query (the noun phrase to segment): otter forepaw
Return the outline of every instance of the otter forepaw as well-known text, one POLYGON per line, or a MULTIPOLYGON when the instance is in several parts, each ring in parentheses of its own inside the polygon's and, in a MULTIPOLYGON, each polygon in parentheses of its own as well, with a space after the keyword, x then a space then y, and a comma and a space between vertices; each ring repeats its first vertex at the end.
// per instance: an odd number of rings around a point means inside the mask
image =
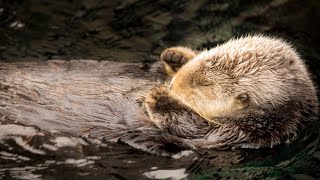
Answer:
POLYGON ((159 128, 176 136, 183 137, 193 138, 197 137, 202 136, 208 132, 211 128, 204 119, 194 112, 182 102, 169 90, 165 86, 161 86, 152 89, 149 93, 145 100, 144 104, 146 108, 151 121, 159 128))
POLYGON ((156 87, 151 90, 147 96, 144 102, 144 104, 146 108, 152 122, 156 125, 161 128, 164 126, 165 126, 165 117, 167 113, 165 112, 169 111, 167 104, 171 102, 170 97, 169 90, 168 90, 164 87, 156 87))
POLYGON ((145 100, 145 104, 146 104, 154 108, 158 108, 161 107, 162 103, 166 103, 166 104, 170 101, 172 101, 170 97, 171 96, 170 92, 166 87, 163 86, 152 88, 148 95, 146 99, 145 100))
POLYGON ((186 56, 185 58, 183 55, 183 53, 170 49, 168 49, 164 51, 161 56, 161 59, 168 64, 173 68, 181 67, 181 66, 187 62, 186 56))
POLYGON ((161 59, 165 64, 166 71, 169 75, 173 75, 175 73, 186 63, 193 58, 196 54, 195 52, 188 48, 182 47, 171 47, 173 48, 169 48, 163 51, 160 57, 161 59))

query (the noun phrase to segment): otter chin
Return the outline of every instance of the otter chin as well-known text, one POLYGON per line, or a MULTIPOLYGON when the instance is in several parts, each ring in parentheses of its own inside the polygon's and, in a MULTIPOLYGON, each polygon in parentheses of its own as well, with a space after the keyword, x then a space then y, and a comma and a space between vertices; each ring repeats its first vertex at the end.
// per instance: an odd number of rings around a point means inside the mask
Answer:
MULTIPOLYGON (((170 129, 167 125, 172 121, 176 121, 177 109, 184 108, 198 116, 199 121, 206 121, 208 126, 215 124, 210 130, 206 131, 193 130, 190 134, 195 134, 197 138, 189 137, 188 141, 194 143, 192 145, 210 148, 224 146, 235 146, 256 148, 265 147, 271 147, 276 144, 291 140, 309 124, 313 122, 318 114, 318 102, 315 87, 308 72, 306 65, 294 48, 284 40, 276 38, 256 35, 232 39, 216 47, 203 51, 197 52, 185 47, 174 47, 166 49, 161 56, 161 60, 165 65, 165 69, 172 78, 169 87, 165 88, 152 90, 152 96, 147 96, 146 105, 151 119, 158 127, 170 129), (156 103, 160 100, 174 102, 176 104, 156 103), (150 99, 155 100, 150 105, 150 99), (200 143, 198 137, 203 137, 200 143), (173 116, 170 109, 175 112, 173 116)), ((196 116, 180 118, 179 122, 188 121, 196 116)), ((202 125, 203 129, 207 127, 202 125)))

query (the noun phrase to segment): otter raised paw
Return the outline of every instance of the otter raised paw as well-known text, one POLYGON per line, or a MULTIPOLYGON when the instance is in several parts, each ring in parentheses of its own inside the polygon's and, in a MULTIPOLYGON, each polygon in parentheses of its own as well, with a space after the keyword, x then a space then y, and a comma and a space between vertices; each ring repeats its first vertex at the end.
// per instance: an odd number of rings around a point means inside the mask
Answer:
POLYGON ((163 51, 160 57, 165 66, 165 70, 168 75, 172 76, 186 63, 193 58, 196 54, 196 52, 191 50, 191 49, 184 47, 171 47, 173 48, 169 48, 163 51))

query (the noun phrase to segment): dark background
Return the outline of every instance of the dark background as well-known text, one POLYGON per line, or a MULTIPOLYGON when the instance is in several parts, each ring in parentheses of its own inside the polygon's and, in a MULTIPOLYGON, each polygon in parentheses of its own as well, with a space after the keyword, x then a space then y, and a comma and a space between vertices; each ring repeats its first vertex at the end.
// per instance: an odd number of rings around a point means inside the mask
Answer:
POLYGON ((120 0, 105 1, 101 0, 70 0, 66 1, 32 0, 9 0, 0 2, 0 59, 4 61, 32 61, 54 59, 87 59, 138 62, 151 62, 157 60, 160 52, 167 47, 175 45, 182 45, 191 47, 195 49, 210 48, 231 38, 243 35, 261 33, 284 38, 291 42, 308 62, 314 66, 318 66, 320 38, 320 1, 314 0, 303 1, 299 0, 201 0, 194 1, 182 0, 157 0, 130 0, 126 1, 120 0))
MULTIPOLYGON (((198 50, 213 47, 233 37, 250 34, 262 34, 284 38, 294 46, 307 63, 315 81, 319 84, 320 70, 320 1, 316 0, 191 0, 95 0, 67 0, 63 1, 45 0, 0 0, 0 61, 12 62, 17 61, 42 61, 52 59, 70 60, 75 59, 89 59, 100 60, 149 63, 159 60, 159 55, 164 48, 177 45, 188 46, 198 50)), ((54 165, 50 168, 39 172, 46 179, 71 179, 78 176, 79 172, 91 177, 122 179, 126 177, 136 177, 143 178, 142 173, 156 164, 161 169, 177 169, 186 166, 191 177, 201 177, 205 179, 219 179, 223 177, 237 177, 241 179, 250 177, 259 179, 267 177, 288 179, 293 178, 319 178, 320 148, 317 142, 308 146, 300 145, 304 150, 297 152, 290 147, 274 153, 278 155, 268 159, 264 156, 259 157, 245 164, 224 168, 223 164, 217 165, 214 161, 220 162, 224 157, 235 158, 234 162, 242 161, 243 157, 229 155, 224 152, 214 152, 214 157, 203 157, 196 161, 190 157, 178 160, 158 157, 135 151, 129 147, 116 144, 100 151, 89 149, 83 151, 88 155, 92 154, 101 156, 101 163, 97 164, 90 170, 86 166, 82 169, 72 166, 54 165), (208 165, 207 161, 213 161, 212 166, 208 165), (126 164, 123 160, 135 162, 126 164), (207 172, 202 174, 198 172, 207 172)), ((0 175, 6 167, 27 166, 43 161, 35 157, 25 165, 17 164, 1 164, 0 175)), ((59 156, 51 158, 58 159, 59 156)), ((19 169, 15 170, 20 173, 19 169)))

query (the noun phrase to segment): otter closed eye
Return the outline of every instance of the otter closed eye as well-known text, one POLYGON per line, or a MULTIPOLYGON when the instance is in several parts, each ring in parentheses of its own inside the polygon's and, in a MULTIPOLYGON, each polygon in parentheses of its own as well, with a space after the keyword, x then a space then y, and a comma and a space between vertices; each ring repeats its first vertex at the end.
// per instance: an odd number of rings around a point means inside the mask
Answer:
POLYGON ((239 95, 235 98, 238 100, 238 101, 244 103, 249 101, 249 97, 247 93, 243 93, 239 95))
MULTIPOLYGON (((213 136, 212 141, 218 141, 225 145, 237 145, 243 147, 261 147, 272 146, 291 139, 315 119, 318 113, 318 102, 315 88, 307 70, 306 66, 296 51, 287 43, 283 40, 279 39, 261 36, 247 36, 237 39, 233 39, 223 44, 209 50, 205 50, 197 53, 189 49, 177 48, 170 48, 170 51, 174 51, 179 55, 180 59, 185 58, 187 62, 171 69, 170 74, 173 78, 170 84, 170 93, 176 99, 209 122, 218 124, 221 129, 229 129, 223 131, 219 130, 211 131, 215 133, 205 135, 208 137, 213 136)), ((171 66, 167 59, 162 59, 166 64, 164 65, 171 66)), ((166 70, 171 68, 166 67, 166 70)), ((160 57, 167 57, 163 55, 160 57)))

